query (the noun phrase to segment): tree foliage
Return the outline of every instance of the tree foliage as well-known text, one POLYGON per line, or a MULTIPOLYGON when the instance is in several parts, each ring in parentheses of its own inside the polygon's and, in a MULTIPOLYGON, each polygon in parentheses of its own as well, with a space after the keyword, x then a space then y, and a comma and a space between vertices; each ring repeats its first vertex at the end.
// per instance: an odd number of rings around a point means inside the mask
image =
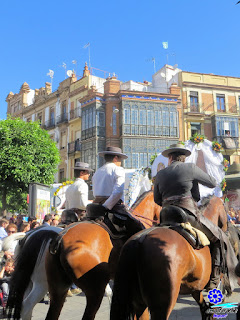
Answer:
POLYGON ((49 185, 54 182, 54 175, 57 170, 57 166, 60 161, 59 151, 47 132, 41 128, 38 122, 26 122, 18 118, 17 119, 10 118, 0 121, 0 190, 2 198, 2 210, 11 209, 11 205, 16 201, 19 207, 14 209, 26 208, 26 198, 22 196, 25 192, 27 194, 30 183, 35 182, 41 183, 49 185))

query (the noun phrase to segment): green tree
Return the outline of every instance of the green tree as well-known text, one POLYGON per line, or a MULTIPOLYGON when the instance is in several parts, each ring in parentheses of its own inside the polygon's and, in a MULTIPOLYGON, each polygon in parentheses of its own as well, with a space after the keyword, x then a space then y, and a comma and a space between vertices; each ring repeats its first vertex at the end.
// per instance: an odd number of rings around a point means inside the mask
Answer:
POLYGON ((18 118, 14 119, 9 117, 8 119, 0 121, 0 191, 2 202, 2 212, 6 209, 10 211, 23 210, 27 208, 26 197, 30 183, 35 182, 41 183, 49 185, 54 182, 54 175, 57 171, 57 166, 60 161, 60 155, 55 143, 51 139, 48 133, 40 127, 39 122, 26 122, 18 118))

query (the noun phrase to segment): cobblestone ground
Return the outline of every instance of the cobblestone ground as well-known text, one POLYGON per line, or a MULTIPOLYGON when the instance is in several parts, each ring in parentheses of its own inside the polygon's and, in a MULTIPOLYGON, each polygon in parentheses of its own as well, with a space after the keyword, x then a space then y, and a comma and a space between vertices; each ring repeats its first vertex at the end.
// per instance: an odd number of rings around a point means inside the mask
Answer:
MULTIPOLYGON (((170 320, 183 320, 187 319, 196 320, 201 320, 199 309, 196 303, 191 297, 192 296, 179 296, 177 303, 170 317, 170 320)), ((67 298, 65 303, 59 320, 81 320, 84 311, 86 300, 84 294, 80 294, 75 296, 67 298)), ((101 307, 96 316, 96 320, 109 320, 109 302, 107 297, 104 297, 101 307)), ((43 303, 36 304, 33 314, 33 320, 44 320, 48 309, 48 305, 43 303)), ((234 291, 231 297, 227 298, 225 302, 240 302, 240 288, 234 291)), ((231 320, 236 320, 236 314, 230 314, 224 319, 231 320)), ((0 319, 5 319, 2 315, 0 319)))

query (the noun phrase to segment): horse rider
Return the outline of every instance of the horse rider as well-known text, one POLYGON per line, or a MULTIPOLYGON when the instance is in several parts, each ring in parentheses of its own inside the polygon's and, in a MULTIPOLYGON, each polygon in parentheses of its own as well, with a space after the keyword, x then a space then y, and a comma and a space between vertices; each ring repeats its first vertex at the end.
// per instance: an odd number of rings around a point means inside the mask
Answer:
POLYGON ((159 205, 163 207, 167 207, 171 205, 177 206, 183 208, 187 215, 187 219, 191 224, 194 227, 204 232, 208 237, 211 243, 212 251, 211 253, 213 266, 210 281, 209 289, 217 287, 220 279, 221 251, 220 241, 216 237, 209 228, 199 221, 198 211, 196 202, 200 201, 200 196, 198 183, 199 183, 210 188, 216 187, 216 180, 207 174, 194 164, 192 163, 185 163, 185 158, 192 153, 180 143, 172 145, 167 149, 162 152, 163 157, 168 157, 168 166, 157 173, 154 185, 154 201, 159 205))
POLYGON ((106 151, 99 152, 99 155, 104 157, 106 163, 95 172, 92 178, 93 194, 95 198, 93 202, 103 206, 106 211, 110 211, 119 219, 118 222, 122 220, 128 232, 135 233, 145 228, 144 226, 128 212, 124 204, 124 194, 125 172, 123 167, 121 167, 121 161, 128 158, 126 154, 122 153, 121 148, 110 146, 106 148, 106 151))
POLYGON ((76 162, 74 168, 73 166, 74 172, 75 182, 68 187, 66 191, 66 195, 65 210, 61 220, 66 220, 70 219, 72 223, 73 222, 77 222, 79 219, 79 217, 85 216, 86 212, 86 206, 93 201, 88 200, 88 196, 89 188, 86 182, 89 179, 90 173, 94 171, 90 168, 88 163, 80 162, 76 162), (75 212, 75 219, 72 217, 75 212), (68 212, 71 216, 67 217, 68 212), (73 214, 70 213, 73 212, 73 214), (66 215, 66 217, 63 216, 66 215))

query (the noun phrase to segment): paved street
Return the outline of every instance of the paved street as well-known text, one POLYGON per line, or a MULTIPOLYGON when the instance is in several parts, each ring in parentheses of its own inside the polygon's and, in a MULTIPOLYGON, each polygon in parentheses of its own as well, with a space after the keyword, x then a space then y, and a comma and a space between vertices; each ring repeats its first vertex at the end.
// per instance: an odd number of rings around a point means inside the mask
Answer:
MULTIPOLYGON (((201 319, 199 309, 195 301, 189 296, 180 296, 174 310, 171 315, 170 320, 182 320, 186 319, 197 320, 201 319)), ((85 298, 83 294, 78 295, 67 299, 64 305, 60 318, 60 320, 81 320, 82 316, 85 306, 85 298)), ((96 316, 96 320, 109 320, 109 303, 107 297, 104 297, 101 307, 96 316)), ((44 320, 47 312, 48 306, 42 303, 38 303, 34 310, 33 316, 33 320, 44 320)), ((226 302, 240 302, 240 289, 236 289, 231 297, 227 298, 226 302)), ((231 314, 226 318, 229 320, 235 320, 236 318, 235 314, 231 314)))

